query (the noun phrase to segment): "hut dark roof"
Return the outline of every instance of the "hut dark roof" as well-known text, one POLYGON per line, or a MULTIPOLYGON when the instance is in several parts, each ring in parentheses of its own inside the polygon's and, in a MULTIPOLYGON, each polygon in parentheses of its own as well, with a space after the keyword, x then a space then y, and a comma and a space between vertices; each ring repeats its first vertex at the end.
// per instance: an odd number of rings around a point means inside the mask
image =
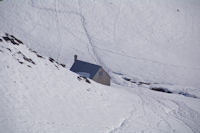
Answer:
POLYGON ((83 72, 90 74, 91 75, 88 77, 92 79, 100 68, 102 67, 98 65, 97 65, 82 61, 79 60, 75 60, 74 64, 73 65, 70 69, 72 71, 76 73, 83 72))

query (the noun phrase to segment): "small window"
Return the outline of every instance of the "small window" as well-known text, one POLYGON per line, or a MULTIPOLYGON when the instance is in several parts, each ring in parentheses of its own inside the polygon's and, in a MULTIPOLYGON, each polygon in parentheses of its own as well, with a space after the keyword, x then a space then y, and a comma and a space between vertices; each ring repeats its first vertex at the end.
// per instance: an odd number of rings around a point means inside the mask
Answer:
POLYGON ((99 76, 102 76, 103 75, 103 71, 100 71, 99 74, 99 76))

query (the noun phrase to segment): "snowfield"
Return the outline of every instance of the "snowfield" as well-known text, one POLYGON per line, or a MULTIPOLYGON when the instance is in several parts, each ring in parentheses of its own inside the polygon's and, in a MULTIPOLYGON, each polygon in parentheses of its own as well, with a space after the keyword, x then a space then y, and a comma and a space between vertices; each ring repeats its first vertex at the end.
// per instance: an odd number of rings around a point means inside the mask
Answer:
POLYGON ((96 82, 87 83, 84 79, 80 80, 77 75, 71 72, 63 66, 56 62, 55 62, 53 58, 40 56, 37 52, 30 50, 23 43, 19 43, 15 36, 1 34, 0 49, 0 78, 1 76, 0 85, 0 132, 5 133, 33 133, 37 132, 42 133, 46 132, 51 133, 57 132, 61 133, 68 132, 100 132, 116 133, 133 132, 167 132, 188 133, 193 132, 198 133, 200 130, 200 100, 197 98, 190 98, 180 95, 162 93, 140 88, 139 87, 129 88, 119 86, 117 87, 109 87, 95 83, 96 82))
POLYGON ((67 68, 70 68, 73 62, 73 55, 77 54, 80 59, 99 64, 105 68, 112 76, 114 72, 120 73, 152 83, 157 82, 162 83, 167 85, 171 84, 175 85, 200 88, 200 64, 199 60, 200 56, 200 37, 200 4, 199 0, 159 0, 105 0, 101 1, 93 0, 72 0, 68 1, 64 0, 3 0, 0 4, 0 26, 1 30, 8 33, 12 33, 22 39, 28 46, 44 55, 50 56, 66 64, 67 68))
POLYGON ((175 133, 200 133, 200 128, 200 42, 200 0, 126 0, 67 0, 4 0, 0 2, 0 47, 0 133, 95 133, 175 133), (78 54, 78 59, 100 65, 108 72, 112 79, 112 83, 110 87, 99 84, 91 80, 89 84, 85 79, 80 79, 77 74, 70 72, 69 70, 73 63, 74 54, 78 54))

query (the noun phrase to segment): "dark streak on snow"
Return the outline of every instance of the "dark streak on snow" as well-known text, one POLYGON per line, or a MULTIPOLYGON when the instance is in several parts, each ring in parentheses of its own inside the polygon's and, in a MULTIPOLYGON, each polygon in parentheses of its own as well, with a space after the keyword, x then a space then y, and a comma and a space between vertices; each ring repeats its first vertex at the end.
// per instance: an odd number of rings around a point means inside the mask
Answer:
POLYGON ((6 35, 1 37, 7 42, 11 42, 14 46, 15 45, 23 44, 23 42, 12 35, 10 35, 7 33, 4 34, 6 35))
POLYGON ((67 65, 57 62, 58 61, 54 61, 56 60, 51 57, 49 57, 49 61, 53 63, 56 63, 55 68, 56 66, 59 70, 59 67, 56 65, 59 65, 63 67, 64 69, 66 66, 67 65))
POLYGON ((10 35, 12 38, 20 44, 23 44, 23 42, 12 35, 10 35))
POLYGON ((190 94, 186 92, 178 92, 178 94, 183 95, 187 97, 198 98, 199 99, 197 96, 190 94))
POLYGON ((26 56, 23 56, 23 59, 35 65, 35 63, 31 58, 27 58, 26 56))
POLYGON ((172 91, 166 88, 160 87, 150 87, 151 90, 156 91, 167 93, 172 94, 177 94, 192 98, 196 98, 198 99, 200 98, 192 94, 186 92, 178 91, 172 91))
POLYGON ((57 65, 53 65, 58 69, 59 71, 59 67, 57 65))
POLYGON ((38 53, 30 48, 29 49, 30 51, 36 54, 38 53))
POLYGON ((49 57, 49 61, 53 63, 55 60, 53 58, 49 57))
POLYGON ((18 59, 16 60, 21 64, 25 63, 23 62, 18 59))
POLYGON ((10 40, 9 39, 8 37, 3 37, 3 38, 6 42, 10 40))
POLYGON ((28 62, 33 64, 34 66, 36 64, 32 59, 27 57, 20 51, 19 51, 16 53, 22 55, 23 59, 28 62))
POLYGON ((11 49, 10 48, 6 48, 7 50, 11 52, 11 49))
POLYGON ((65 68, 66 65, 64 64, 60 64, 61 66, 65 68))
MULTIPOLYGON (((9 42, 10 42, 14 45, 24 44, 23 43, 23 42, 12 35, 10 35, 7 33, 5 33, 5 36, 2 36, 2 40, 0 37, 1 40, 0 41, 6 40, 4 41, 9 42)), ((30 58, 29 58, 26 56, 20 51, 18 51, 17 54, 21 55, 25 61, 26 61, 35 65, 37 64, 30 58)), ((59 65, 63 67, 64 69, 66 66, 67 65, 60 63, 56 62, 53 58, 49 57, 49 61, 56 64, 53 65, 58 69, 59 69, 59 65)), ((45 58, 39 54, 35 51, 30 48, 29 47, 29 51, 33 52, 36 56, 40 58, 45 58)), ((16 59, 20 64, 24 64, 25 63, 19 60, 21 59, 16 59)), ((10 48, 5 48, 10 52, 12 52, 10 48)), ((31 66, 29 65, 26 66, 31 68, 31 66)), ((3 52, 1 49, 0 52, 4 53, 3 52)), ((14 56, 13 54, 12 56, 14 56)))
POLYGON ((156 87, 151 87, 153 88, 149 88, 152 90, 162 92, 169 93, 173 93, 166 88, 156 87))
POLYGON ((116 72, 112 72, 115 74, 120 75, 124 75, 122 73, 116 72))
POLYGON ((27 67, 31 68, 30 64, 29 66, 28 64, 27 67))
POLYGON ((40 58, 44 58, 44 57, 40 55, 35 51, 29 48, 30 51, 36 54, 36 56, 40 58))
POLYGON ((139 86, 142 85, 151 85, 151 83, 142 81, 135 81, 129 78, 125 77, 123 77, 123 79, 130 82, 135 84, 139 86))
MULTIPOLYGON (((160 83, 154 83, 141 81, 137 81, 130 78, 124 77, 122 77, 123 79, 127 81, 137 85, 139 86, 146 85, 144 86, 150 89, 150 90, 162 92, 172 94, 177 94, 182 95, 188 97, 194 98, 198 98, 198 99, 200 98, 192 94, 186 92, 178 91, 172 91, 167 88, 163 87, 152 87, 152 85, 158 84, 160 83)), ((123 76, 123 74, 119 73, 121 74, 117 74, 122 76, 123 76)), ((114 73, 116 74, 118 73, 114 73)))
POLYGON ((87 78, 83 76, 79 76, 76 78, 80 81, 84 79, 85 81, 86 82, 90 84, 91 83, 88 78, 87 78))
POLYGON ((42 58, 43 58, 41 55, 37 54, 36 53, 37 57, 42 58))

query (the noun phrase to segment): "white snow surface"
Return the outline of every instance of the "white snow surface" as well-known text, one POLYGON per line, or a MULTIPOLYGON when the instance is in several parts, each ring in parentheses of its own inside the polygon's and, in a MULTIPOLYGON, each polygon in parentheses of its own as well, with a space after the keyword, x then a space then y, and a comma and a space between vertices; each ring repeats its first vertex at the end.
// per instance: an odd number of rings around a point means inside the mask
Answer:
POLYGON ((200 80, 200 43, 200 1, 198 0, 108 0, 58 0, 3 0, 0 4, 0 27, 2 31, 14 34, 23 40, 28 46, 44 55, 54 57, 56 60, 65 63, 69 69, 73 62, 73 55, 77 54, 79 59, 99 64, 105 68, 111 75, 115 77, 114 72, 121 73, 134 78, 138 78, 152 83, 157 82, 168 85, 170 84, 182 86, 186 86, 200 88, 200 80))
POLYGON ((0 38, 2 42, 0 40, 0 133, 64 133, 68 132, 95 133, 132 133, 136 132, 147 133, 151 132, 166 133, 172 132, 183 133, 200 133, 200 60, 200 0, 98 0, 4 0, 0 2, 0 27, 1 31, 0 38), (69 71, 73 63, 74 54, 78 54, 78 59, 101 65, 110 75, 112 79, 112 86, 110 87, 98 84, 90 80, 90 84, 83 79, 77 79, 77 75, 69 71), (9 40, 7 43, 3 37, 6 33, 11 34, 23 41, 24 45, 13 45, 9 40), (150 90, 156 88, 160 88, 171 93, 163 93, 150 90), (56 62, 66 63, 65 67, 56 62), (49 57, 55 58, 55 61, 50 61, 49 57), (38 56, 41 53, 42 57, 38 56))
POLYGON ((109 133, 150 132, 164 133, 168 132, 196 133, 200 132, 200 100, 197 98, 192 98, 179 95, 162 93, 136 87, 134 89, 120 86, 114 87, 110 87, 98 84, 90 80, 91 83, 86 83, 84 79, 80 80, 77 75, 54 61, 50 61, 48 57, 38 57, 39 54, 33 51, 22 44, 14 45, 9 41, 6 42, 1 36, 5 37, 5 35, 1 33, 0 52, 0 78, 0 133, 36 133, 34 132, 42 133, 65 133, 67 132, 72 133, 76 132, 87 133, 91 132, 100 133, 104 132, 109 133))

